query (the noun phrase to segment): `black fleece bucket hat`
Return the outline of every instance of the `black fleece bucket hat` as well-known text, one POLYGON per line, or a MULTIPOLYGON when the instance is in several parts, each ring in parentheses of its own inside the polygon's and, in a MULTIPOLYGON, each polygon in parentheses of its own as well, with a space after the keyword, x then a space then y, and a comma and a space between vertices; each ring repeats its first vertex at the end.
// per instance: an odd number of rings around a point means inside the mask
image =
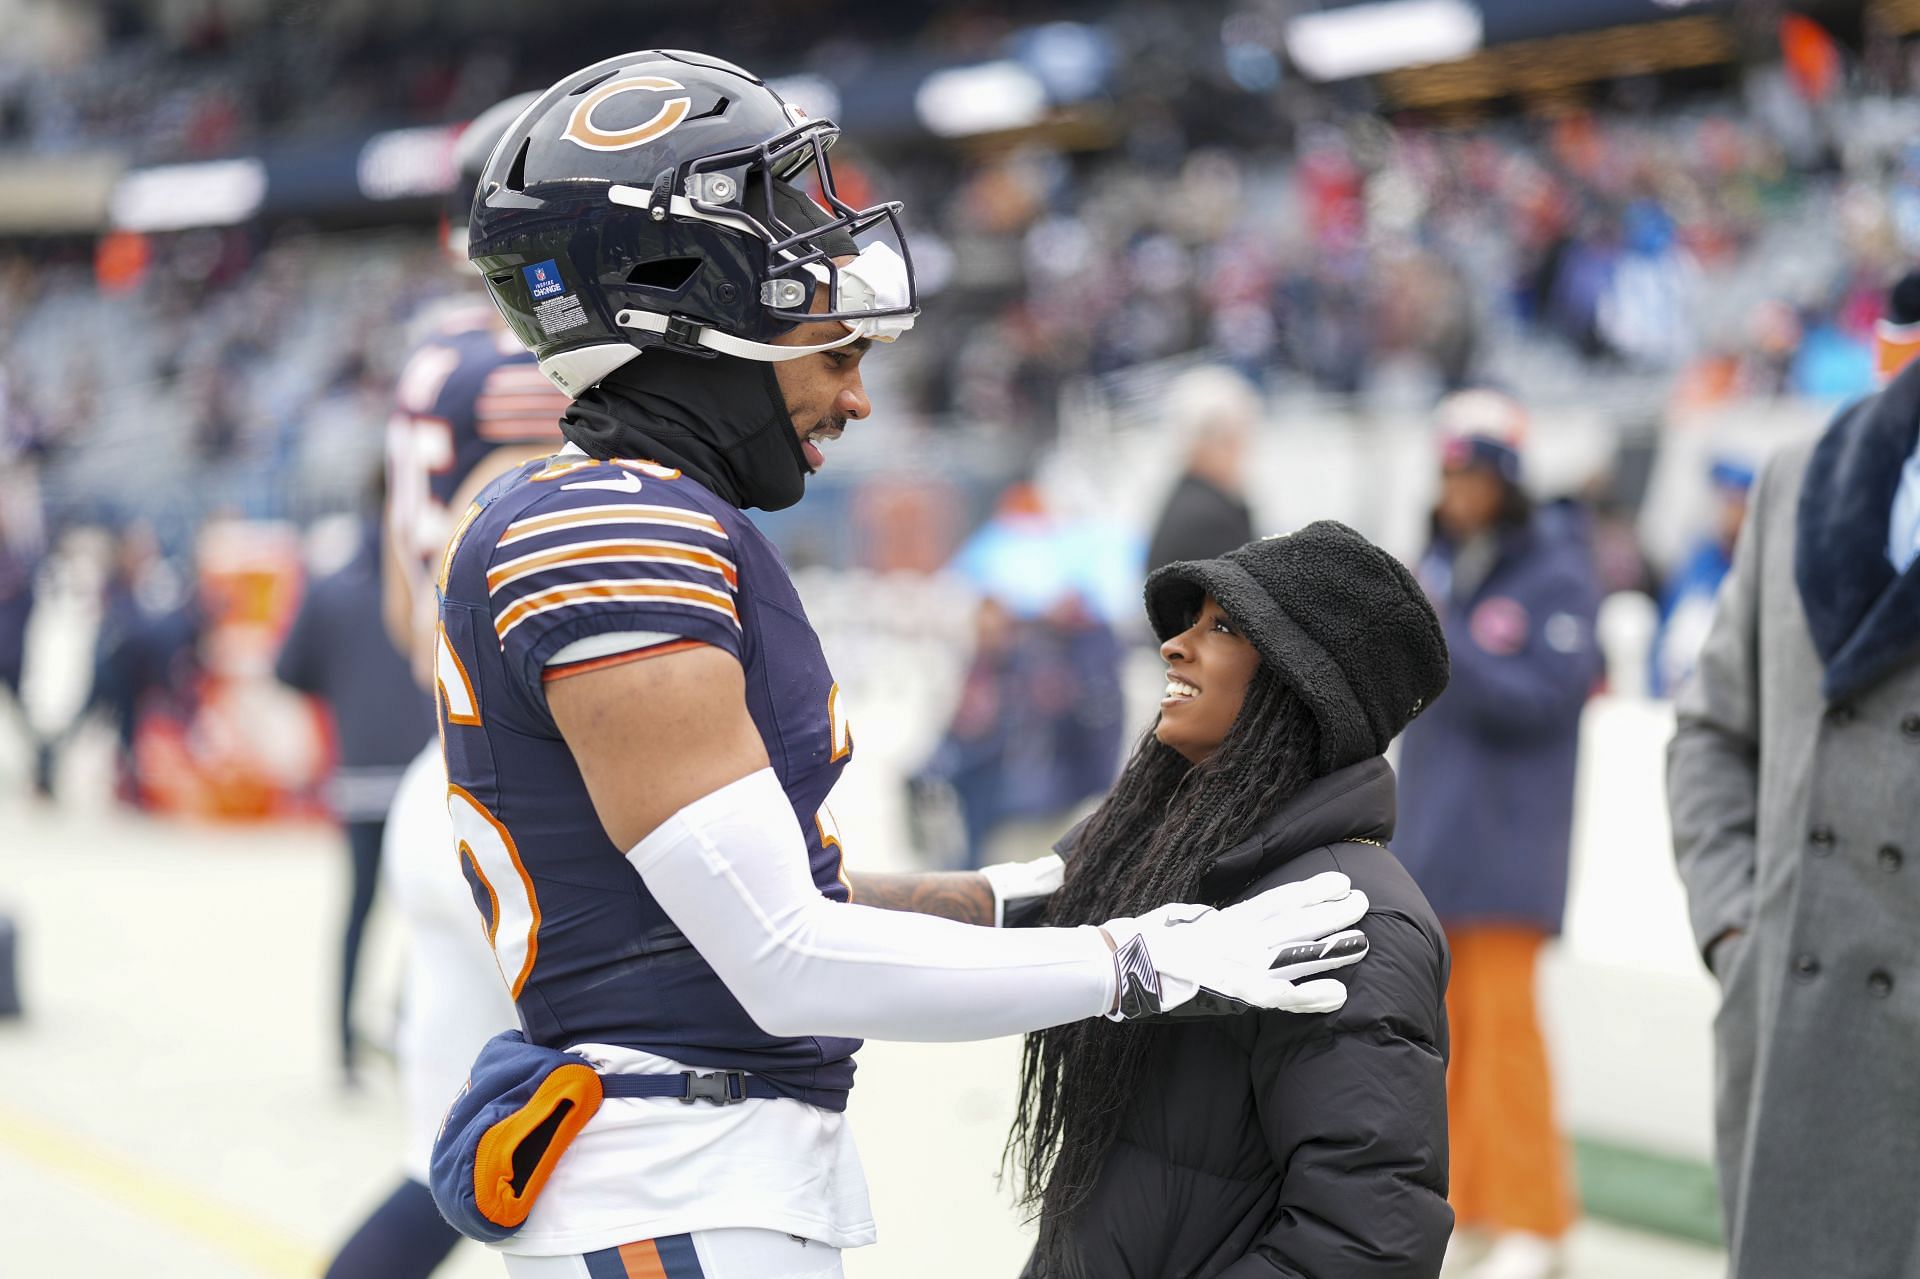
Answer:
POLYGON ((1330 772, 1382 753, 1392 739, 1446 688, 1450 667, 1443 630, 1425 594, 1405 565, 1349 527, 1334 521, 1318 521, 1292 534, 1253 541, 1217 559, 1171 563, 1148 577, 1145 592, 1149 623, 1162 641, 1190 627, 1206 595, 1212 596, 1280 678, 1305 701, 1320 726, 1322 771, 1330 772))

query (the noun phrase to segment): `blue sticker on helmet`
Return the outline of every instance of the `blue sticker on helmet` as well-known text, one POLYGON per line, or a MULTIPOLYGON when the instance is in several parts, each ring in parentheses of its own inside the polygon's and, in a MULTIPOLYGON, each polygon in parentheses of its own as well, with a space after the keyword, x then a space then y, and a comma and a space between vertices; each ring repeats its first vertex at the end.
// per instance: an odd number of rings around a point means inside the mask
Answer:
POLYGON ((565 287, 554 259, 550 259, 521 269, 527 280, 532 299, 537 301, 565 292, 565 287))

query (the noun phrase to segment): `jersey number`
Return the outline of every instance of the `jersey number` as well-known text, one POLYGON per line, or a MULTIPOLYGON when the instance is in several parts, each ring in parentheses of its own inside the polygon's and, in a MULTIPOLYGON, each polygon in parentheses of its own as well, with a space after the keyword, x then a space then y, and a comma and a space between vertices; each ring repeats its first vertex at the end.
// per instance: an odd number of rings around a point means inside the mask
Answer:
POLYGON ((435 682, 446 723, 467 726, 478 726, 481 722, 475 691, 472 682, 451 645, 443 622, 437 628, 435 652, 435 682))
POLYGON ((399 412, 389 419, 386 435, 388 485, 388 518, 395 535, 414 560, 430 568, 444 541, 448 522, 448 510, 432 493, 432 476, 447 472, 456 460, 452 425, 443 418, 399 412))
POLYGON ((536 959, 540 913, 532 882, 507 829, 471 794, 457 785, 450 785, 448 802, 463 871, 485 915, 485 932, 503 978, 513 998, 519 998, 536 959))

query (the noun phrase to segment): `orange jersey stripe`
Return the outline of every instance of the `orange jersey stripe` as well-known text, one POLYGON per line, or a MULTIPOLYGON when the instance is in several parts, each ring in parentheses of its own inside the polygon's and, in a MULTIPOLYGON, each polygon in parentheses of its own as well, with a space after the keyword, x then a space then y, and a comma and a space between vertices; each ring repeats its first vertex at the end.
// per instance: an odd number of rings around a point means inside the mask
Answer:
POLYGON ((546 611, 592 601, 685 604, 703 607, 722 613, 738 626, 738 616, 731 599, 719 592, 687 584, 649 581, 645 583, 605 582, 550 589, 525 597, 501 613, 495 623, 497 636, 502 642, 515 626, 530 617, 546 611))
POLYGON ((531 413, 553 411, 555 415, 566 410, 570 402, 557 394, 515 390, 511 391, 492 391, 478 397, 475 403, 477 412, 482 416, 506 412, 531 413))
POLYGON ((517 416, 510 418, 500 418, 476 422, 475 431, 478 438, 489 441, 507 443, 549 444, 561 437, 557 415, 550 417, 517 416))
POLYGON ((666 1269, 653 1239, 619 1245, 618 1252, 627 1279, 667 1279, 666 1269))

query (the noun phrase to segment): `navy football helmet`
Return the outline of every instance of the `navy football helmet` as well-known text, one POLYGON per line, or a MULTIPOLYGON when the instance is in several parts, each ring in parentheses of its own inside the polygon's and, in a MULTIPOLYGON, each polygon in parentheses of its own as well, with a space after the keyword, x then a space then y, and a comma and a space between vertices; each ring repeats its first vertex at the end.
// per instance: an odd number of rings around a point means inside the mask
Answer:
POLYGON ((466 261, 471 209, 488 159, 502 137, 539 95, 530 92, 516 95, 494 104, 474 117, 460 133, 455 141, 451 158, 455 176, 443 206, 443 241, 447 251, 460 261, 466 261))
POLYGON ((766 362, 795 358, 866 337, 890 342, 911 326, 918 303, 896 201, 855 209, 835 189, 827 152, 840 132, 830 120, 811 119, 738 66, 697 53, 652 49, 608 59, 568 76, 541 94, 513 123, 490 155, 472 205, 468 251, 501 314, 555 385, 574 397, 654 344, 697 355, 720 353, 766 362), (841 320, 848 333, 834 342, 810 346, 772 345, 802 321, 841 320), (827 310, 810 310, 819 286, 827 288, 827 310), (818 203, 799 184, 816 184, 818 203))

